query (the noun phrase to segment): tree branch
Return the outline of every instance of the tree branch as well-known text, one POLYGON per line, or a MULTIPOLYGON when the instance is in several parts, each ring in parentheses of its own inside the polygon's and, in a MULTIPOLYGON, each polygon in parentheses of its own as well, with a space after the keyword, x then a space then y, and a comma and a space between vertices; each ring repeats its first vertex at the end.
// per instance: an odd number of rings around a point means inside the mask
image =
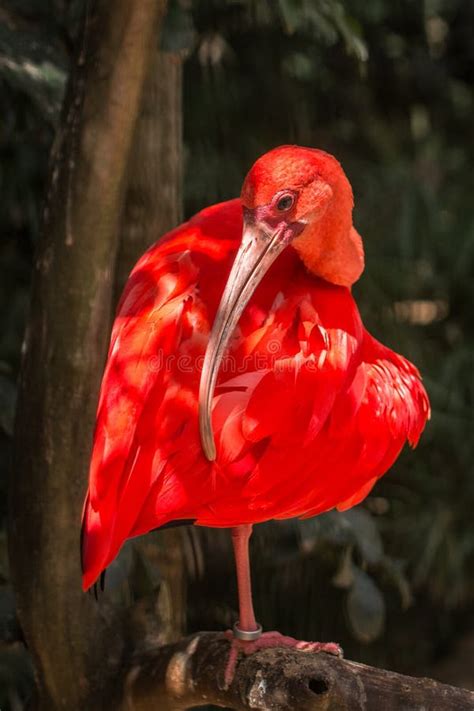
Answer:
POLYGON ((149 711, 158 707, 162 711, 181 711, 197 705, 211 704, 240 711, 259 709, 263 711, 339 711, 344 710, 383 711, 413 711, 441 709, 445 711, 462 711, 474 708, 474 692, 445 685, 427 678, 414 678, 322 654, 313 654, 297 651, 280 649, 266 650, 239 659, 234 680, 229 689, 225 689, 224 674, 229 651, 229 643, 222 633, 199 633, 175 644, 148 650, 137 656, 125 675, 122 705, 117 705, 118 711, 149 711))

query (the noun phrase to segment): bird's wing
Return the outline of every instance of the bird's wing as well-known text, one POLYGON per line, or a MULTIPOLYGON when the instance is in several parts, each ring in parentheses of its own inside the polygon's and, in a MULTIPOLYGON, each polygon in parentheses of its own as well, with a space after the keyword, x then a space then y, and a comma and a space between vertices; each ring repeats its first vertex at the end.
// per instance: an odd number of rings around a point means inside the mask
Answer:
POLYGON ((345 509, 359 503, 368 493, 375 483, 392 465, 406 442, 415 447, 429 415, 429 402, 417 369, 404 358, 379 343, 362 328, 356 307, 349 292, 320 284, 304 298, 301 293, 296 295, 298 304, 291 304, 291 297, 285 300, 287 312, 293 314, 293 325, 284 324, 284 315, 276 312, 272 329, 267 321, 260 334, 254 333, 252 338, 259 339, 260 357, 266 349, 279 355, 268 370, 250 371, 221 385, 229 387, 243 387, 240 395, 234 392, 234 416, 224 425, 229 408, 222 406, 222 417, 218 405, 214 415, 215 428, 222 427, 218 448, 232 473, 252 472, 244 486, 238 481, 233 489, 231 476, 226 491, 225 507, 227 515, 232 515, 232 506, 254 512, 255 520, 315 515, 335 507, 345 509))
POLYGON ((193 466, 192 475, 203 482, 202 469, 210 467, 199 451, 190 451, 189 440, 198 448, 199 440, 196 431, 191 436, 185 429, 191 427, 197 428, 197 395, 199 374, 195 361, 204 353, 209 327, 208 318, 213 316, 241 234, 241 210, 239 201, 231 201, 204 211, 166 236, 144 254, 131 273, 120 302, 113 327, 109 352, 100 392, 89 477, 89 488, 83 512, 83 586, 88 588, 117 553, 124 540, 134 533, 146 499, 160 480, 160 499, 163 509, 171 514, 184 508, 190 495, 180 482, 167 477, 164 488, 160 479, 163 468, 175 457, 181 458, 180 469, 193 466), (203 272, 216 273, 202 285, 199 280, 203 272))
POLYGON ((331 436, 340 439, 341 435, 353 442, 359 440, 365 443, 356 460, 350 485, 342 488, 337 506, 340 511, 355 505, 365 498, 376 482, 394 463, 405 443, 415 448, 430 414, 430 406, 428 397, 417 368, 405 358, 384 346, 365 331, 362 353, 362 360, 347 396, 340 398, 331 414, 329 425, 331 436), (347 410, 348 401, 353 403, 350 417, 347 410))
MULTIPOLYGON (((317 404, 321 390, 314 391, 315 373, 306 378, 306 392, 300 391, 301 402, 313 400, 313 423, 316 415, 316 428, 302 426, 299 441, 296 432, 291 450, 270 442, 259 462, 259 469, 263 479, 278 484, 282 501, 294 502, 281 512, 274 512, 277 519, 292 516, 310 517, 335 507, 342 510, 352 507, 365 498, 376 482, 393 464, 405 444, 416 445, 430 413, 428 398, 417 369, 406 359, 385 347, 364 331, 362 342, 356 357, 356 367, 345 368, 348 378, 334 393, 334 397, 321 398, 326 404, 324 408, 317 404), (290 481, 276 479, 275 472, 292 470, 290 481)), ((336 344, 334 350, 339 353, 340 345, 336 344)), ((329 329, 329 339, 335 338, 329 329)))

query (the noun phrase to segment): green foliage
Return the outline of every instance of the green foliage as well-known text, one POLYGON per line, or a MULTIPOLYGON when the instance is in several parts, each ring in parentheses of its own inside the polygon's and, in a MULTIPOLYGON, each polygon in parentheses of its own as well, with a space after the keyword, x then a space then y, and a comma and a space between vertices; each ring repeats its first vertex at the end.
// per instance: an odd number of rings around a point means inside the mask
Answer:
POLYGON ((328 45, 333 45, 342 37, 345 43, 348 53, 352 54, 361 61, 366 61, 368 57, 367 48, 361 36, 361 28, 358 22, 352 17, 348 16, 342 3, 331 0, 318 0, 314 3, 310 0, 279 0, 279 6, 284 28, 290 35, 295 32, 312 36, 328 45))
POLYGON ((66 79, 66 67, 64 63, 64 57, 53 49, 47 36, 36 32, 19 32, 11 29, 6 26, 0 26, 0 74, 15 88, 29 96, 36 104, 39 109, 50 121, 55 122, 59 115, 66 79))
POLYGON ((337 571, 332 578, 332 583, 336 588, 346 591, 343 602, 351 632, 356 639, 365 643, 371 642, 379 637, 383 631, 386 612, 384 598, 376 580, 377 576, 392 571, 392 561, 385 556, 381 537, 375 521, 368 511, 361 508, 357 508, 341 513, 332 511, 313 519, 297 522, 303 551, 309 552, 313 549, 333 549, 338 560, 337 571))

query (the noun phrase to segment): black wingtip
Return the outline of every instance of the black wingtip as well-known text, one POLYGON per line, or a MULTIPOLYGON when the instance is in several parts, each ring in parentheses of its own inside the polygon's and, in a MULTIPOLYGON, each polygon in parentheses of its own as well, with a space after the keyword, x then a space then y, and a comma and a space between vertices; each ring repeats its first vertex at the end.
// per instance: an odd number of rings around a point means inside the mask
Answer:
POLYGON ((185 519, 173 520, 151 530, 153 531, 158 531, 182 526, 193 525, 197 519, 195 518, 193 519, 185 519))

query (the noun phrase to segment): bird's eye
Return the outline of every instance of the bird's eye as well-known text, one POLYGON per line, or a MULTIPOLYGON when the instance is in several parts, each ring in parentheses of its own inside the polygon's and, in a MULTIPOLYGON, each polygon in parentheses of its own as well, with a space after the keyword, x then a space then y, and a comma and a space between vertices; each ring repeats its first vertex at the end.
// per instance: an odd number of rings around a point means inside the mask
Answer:
POLYGON ((276 207, 279 211, 283 212, 284 211, 288 211, 293 206, 295 199, 293 195, 289 193, 286 193, 278 198, 276 203, 276 207))

